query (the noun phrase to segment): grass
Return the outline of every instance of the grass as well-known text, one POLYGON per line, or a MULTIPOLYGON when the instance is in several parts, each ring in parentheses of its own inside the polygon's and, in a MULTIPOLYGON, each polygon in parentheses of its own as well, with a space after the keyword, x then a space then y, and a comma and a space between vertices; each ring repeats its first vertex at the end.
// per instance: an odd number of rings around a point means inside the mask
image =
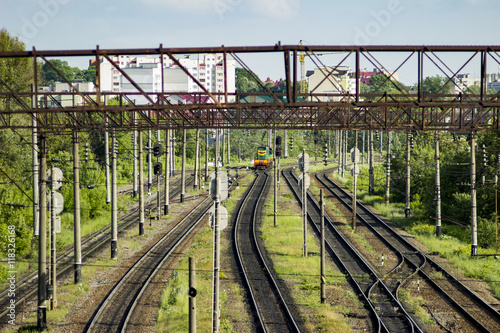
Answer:
MULTIPOLYGON (((279 197, 279 214, 277 220, 277 227, 274 227, 274 203, 267 203, 264 208, 264 218, 262 228, 262 237, 264 245, 270 253, 274 268, 279 277, 293 284, 292 296, 303 318, 306 318, 305 326, 307 331, 322 332, 350 332, 350 326, 344 315, 348 310, 328 304, 320 304, 320 268, 319 244, 315 236, 309 232, 307 240, 308 246, 307 248, 309 255, 303 258, 303 233, 301 216, 293 209, 295 200, 290 194, 279 197)), ((344 292, 346 296, 362 307, 355 295, 345 291, 346 279, 331 265, 327 265, 326 278, 327 289, 337 289, 337 292, 344 292)))
MULTIPOLYGON (((69 312, 69 307, 62 304, 69 304, 76 303, 81 296, 89 290, 89 282, 92 277, 97 275, 101 271, 121 263, 120 258, 116 259, 104 258, 99 258, 94 261, 88 262, 82 265, 82 283, 76 285, 70 282, 58 287, 57 291, 59 303, 55 310, 47 311, 47 319, 49 331, 51 331, 51 327, 55 326, 63 320, 69 312)), ((138 237, 148 237, 148 232, 153 232, 156 228, 146 223, 146 235, 142 236, 138 235, 135 229, 128 230, 120 234, 120 238, 118 244, 118 252, 121 253, 124 248, 136 249, 139 246, 138 237)), ((84 229, 89 233, 98 230, 109 223, 109 217, 103 216, 93 221, 95 222, 90 225, 82 222, 82 236, 84 233, 84 229)), ((23 328, 26 323, 27 331, 31 327, 36 327, 37 318, 35 312, 23 321, 23 328)), ((65 233, 58 234, 58 245, 64 244, 65 233)), ((132 201, 126 198, 122 202, 124 206, 132 201)), ((72 220, 72 215, 68 214, 72 220)), ((72 242, 72 232, 70 237, 72 242)))
MULTIPOLYGON (((435 228, 434 221, 423 215, 418 208, 418 204, 412 202, 412 215, 410 219, 406 219, 404 213, 405 203, 392 202, 387 205, 382 197, 377 195, 369 196, 366 191, 358 189, 357 195, 359 199, 372 206, 385 217, 402 228, 410 234, 414 235, 416 240, 420 241, 430 252, 439 252, 440 256, 446 259, 456 268, 462 270, 467 277, 479 279, 488 283, 495 297, 500 299, 500 261, 491 255, 496 252, 492 249, 478 248, 478 253, 488 255, 483 257, 480 256, 476 257, 470 257, 470 244, 465 243, 457 238, 452 236, 453 228, 443 224, 443 234, 439 237, 435 237, 435 228)), ((333 177, 345 186, 351 186, 352 182, 350 175, 343 178, 339 176, 334 172, 333 177)), ((384 190, 382 185, 376 183, 375 193, 382 193, 384 190)), ((366 171, 366 166, 360 170, 362 175, 366 171)))
MULTIPOLYGON (((207 226, 195 239, 190 249, 186 255, 180 262, 177 268, 172 274, 162 295, 162 303, 158 313, 157 323, 155 328, 155 332, 188 332, 188 309, 189 297, 187 293, 189 287, 188 282, 189 257, 194 257, 196 262, 196 284, 197 294, 196 298, 197 312, 197 328, 199 332, 210 332, 212 323, 212 306, 213 238, 213 231, 207 226)), ((220 278, 220 332, 236 332, 233 326, 233 322, 241 322, 244 311, 244 296, 245 292, 242 288, 234 279, 228 278, 231 272, 225 272, 221 265, 220 278), (228 299, 231 299, 231 306, 226 305, 228 299)), ((245 177, 239 180, 240 187, 231 191, 231 198, 222 203, 230 214, 237 204, 237 200, 246 190, 250 177, 245 177)), ((229 244, 221 241, 221 253, 225 253, 229 244)), ((228 229, 221 231, 221 240, 224 234, 228 229)))

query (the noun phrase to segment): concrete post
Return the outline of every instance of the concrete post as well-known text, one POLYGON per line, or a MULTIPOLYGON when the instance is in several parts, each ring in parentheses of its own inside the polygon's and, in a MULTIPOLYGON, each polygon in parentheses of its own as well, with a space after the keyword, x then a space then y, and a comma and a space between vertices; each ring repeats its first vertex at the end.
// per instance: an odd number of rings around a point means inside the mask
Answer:
POLYGON ((435 133, 435 194, 436 216, 436 237, 439 237, 441 234, 441 208, 440 185, 440 142, 439 131, 436 130, 435 133))
POLYGON ((47 156, 46 137, 40 134, 39 141, 40 165, 40 196, 39 194, 40 202, 39 249, 38 264, 38 298, 37 321, 37 327, 39 331, 45 330, 47 326, 46 315, 46 310, 47 306, 46 301, 46 294, 47 264, 46 260, 47 252, 46 254, 47 238, 47 189, 47 156))
POLYGON ((79 151, 78 132, 74 131, 73 134, 73 162, 74 184, 73 188, 74 200, 74 283, 77 284, 82 282, 81 269, 82 260, 81 257, 82 256, 81 249, 81 236, 80 195, 80 183, 79 160, 79 151))

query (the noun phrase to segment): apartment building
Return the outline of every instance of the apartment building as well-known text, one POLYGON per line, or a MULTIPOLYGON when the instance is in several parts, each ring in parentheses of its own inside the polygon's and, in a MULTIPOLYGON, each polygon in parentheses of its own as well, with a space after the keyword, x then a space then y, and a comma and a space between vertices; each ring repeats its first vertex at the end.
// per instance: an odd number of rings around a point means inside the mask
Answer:
MULTIPOLYGON (((163 57, 163 91, 167 93, 173 93, 177 92, 190 93, 203 92, 202 86, 211 93, 224 93, 226 85, 228 94, 235 93, 235 60, 227 59, 226 77, 228 82, 224 82, 224 63, 222 54, 199 54, 197 55, 188 55, 178 58, 179 63, 193 76, 194 80, 188 75, 167 56, 163 57), (199 86, 195 80, 200 82, 199 86)), ((137 56, 121 55, 110 58, 113 62, 146 92, 157 93, 162 91, 162 79, 161 58, 157 56, 137 56)), ((101 73, 101 90, 111 92, 138 92, 131 82, 114 66, 106 59, 101 59, 100 67, 101 73)), ((146 103, 147 99, 143 97, 137 96, 136 103, 146 103)), ((223 103, 225 97, 221 96, 219 100, 223 103)))

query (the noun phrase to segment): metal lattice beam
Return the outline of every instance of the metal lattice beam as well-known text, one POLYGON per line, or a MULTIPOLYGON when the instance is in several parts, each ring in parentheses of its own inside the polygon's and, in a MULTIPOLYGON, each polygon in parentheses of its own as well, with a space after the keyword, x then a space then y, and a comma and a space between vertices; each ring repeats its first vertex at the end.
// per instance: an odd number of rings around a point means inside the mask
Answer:
MULTIPOLYGON (((180 48, 122 49, 64 50, 0 52, 0 59, 19 58, 41 59, 51 66, 71 88, 70 92, 57 93, 40 91, 26 92, 15 91, 4 82, 0 82, 0 128, 30 128, 30 122, 16 122, 14 118, 23 115, 36 117, 39 128, 46 132, 85 131, 113 128, 117 130, 183 128, 275 128, 298 129, 360 129, 405 130, 409 129, 463 131, 499 130, 499 94, 488 94, 486 90, 487 60, 493 60, 492 64, 500 64, 500 46, 310 46, 277 44, 273 46, 180 48), (210 92, 175 58, 178 54, 223 53, 225 63, 230 56, 250 72, 263 88, 262 93, 228 93, 226 80, 223 92, 210 92), (157 92, 146 91, 112 61, 110 57, 120 55, 148 55, 162 57, 166 55, 201 87, 202 92, 157 92), (80 91, 46 60, 50 57, 69 57, 84 56, 107 59, 136 88, 138 92, 109 92, 101 90, 100 68, 97 68, 97 91, 90 93, 80 91), (383 74, 386 82, 393 82, 395 70, 408 70, 416 75, 417 93, 412 95, 406 88, 393 83, 396 92, 392 93, 375 91, 370 94, 360 92, 361 61, 373 66, 383 74), (242 56, 250 54, 255 57, 269 53, 282 55, 286 86, 285 92, 271 91, 255 74, 257 68, 251 68, 242 60, 242 56), (434 94, 423 91, 424 69, 430 67, 447 78, 446 83, 459 81, 458 74, 468 66, 476 66, 475 71, 480 73, 480 93, 475 93, 461 82, 458 94, 443 94, 444 86, 434 94), (317 67, 321 67, 322 80, 307 93, 303 94, 298 93, 297 57, 302 51, 317 67), (355 64, 351 77, 356 78, 356 89, 352 92, 331 75, 335 70, 350 62, 355 64), (85 105, 64 106, 55 98, 62 96, 69 98, 81 97, 85 105), (188 94, 195 101, 191 104, 171 104, 169 97, 188 94), (466 54, 466 60, 460 63, 457 69, 443 57, 466 54), (393 72, 388 71, 386 55, 402 55, 402 60, 392 64, 393 72), (317 92, 318 86, 327 81, 337 88, 337 92, 317 92), (324 54, 340 54, 336 63, 328 63, 319 58, 324 54), (132 102, 136 96, 146 97, 148 105, 139 105, 132 102), (111 97, 117 97, 121 105, 106 105, 105 100, 111 97), (251 98, 264 98, 270 102, 249 102, 251 98), (46 102, 52 100, 57 107, 48 107, 46 102)), ((33 78, 35 90, 40 84, 33 78)))

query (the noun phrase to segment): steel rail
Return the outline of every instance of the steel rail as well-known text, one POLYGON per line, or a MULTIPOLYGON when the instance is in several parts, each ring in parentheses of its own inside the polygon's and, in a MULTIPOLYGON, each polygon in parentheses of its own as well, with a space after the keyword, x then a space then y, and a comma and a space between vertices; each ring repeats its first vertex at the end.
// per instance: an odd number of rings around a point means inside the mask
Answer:
MULTIPOLYGON (((373 308, 380 322, 381 327, 380 331, 388 332, 397 330, 399 332, 407 331, 412 332, 416 330, 421 331, 396 298, 392 294, 388 288, 373 270, 368 262, 366 262, 356 249, 352 245, 337 229, 328 216, 325 216, 325 222, 327 223, 329 232, 328 236, 334 236, 334 241, 338 242, 337 251, 334 251, 337 256, 337 261, 342 261, 341 256, 338 251, 348 251, 348 254, 343 254, 345 260, 344 265, 352 278, 368 286, 368 290, 364 290, 360 288, 361 292, 373 308), (354 264, 366 271, 369 277, 369 284, 362 280, 362 276, 357 276, 350 271, 356 268, 354 264), (356 263, 352 262, 354 258, 356 263), (373 293, 376 289, 377 293, 373 293)), ((308 201, 314 210, 314 213, 319 214, 319 206, 316 200, 308 192, 308 201)), ((291 184, 290 178, 297 180, 290 168, 283 172, 288 183, 291 184)), ((314 220, 308 208, 308 216, 310 224, 315 228, 317 234, 320 233, 316 223, 320 223, 314 220)), ((295 193, 298 200, 300 202, 299 196, 295 193)), ((294 182, 293 190, 296 191, 294 182)))
POLYGON ((248 291, 251 297, 251 303, 254 308, 256 314, 259 322, 259 329, 264 332, 267 332, 266 324, 255 294, 246 268, 238 239, 238 233, 241 222, 243 218, 248 218, 248 216, 243 217, 244 208, 253 203, 251 225, 252 233, 251 231, 252 245, 255 249, 257 259, 263 267, 262 271, 266 278, 280 308, 281 308, 283 316, 287 322, 288 332, 301 332, 280 289, 278 284, 272 274, 272 267, 268 266, 259 245, 256 233, 256 225, 258 217, 258 213, 259 205, 264 196, 269 176, 265 173, 258 173, 252 185, 248 190, 238 209, 235 220, 235 224, 233 236, 235 250, 237 257, 237 262, 240 268, 248 291), (252 198, 256 193, 257 190, 258 196, 254 203, 251 202, 252 198), (259 178, 265 177, 263 181, 259 178))
MULTIPOLYGON (((84 237, 82 243, 82 259, 84 259, 97 251, 104 245, 109 242, 110 238, 109 232, 110 226, 109 224, 99 230, 84 237)), ((16 298, 16 307, 19 306, 26 300, 37 292, 37 286, 38 272, 34 271, 17 282, 16 287, 16 295, 23 295, 16 298), (25 293, 22 289, 28 289, 25 293)), ((61 260, 72 256, 74 252, 73 249, 59 255, 57 259, 57 278, 63 276, 73 267, 71 259, 61 262, 61 260)), ((119 221, 123 221, 118 226, 118 231, 120 232, 132 226, 138 222, 134 215, 137 215, 137 209, 124 214, 126 215, 119 216, 119 221)), ((180 179, 176 179, 171 185, 173 188, 172 196, 180 194, 180 187, 176 187, 180 183, 180 179)), ((150 207, 155 207, 156 203, 156 198, 151 197, 146 203, 145 208, 150 207)), ((8 287, 0 293, 0 299, 3 301, 8 299, 6 296, 9 291, 8 287)), ((9 310, 4 310, 0 315, 3 319, 9 310)), ((193 179, 189 178, 187 183, 191 183, 193 179)), ((163 196, 163 192, 160 194, 163 196)))
MULTIPOLYGON (((427 256, 415 247, 382 220, 362 203, 357 201, 358 212, 357 217, 363 223, 373 230, 375 230, 374 223, 380 228, 387 232, 381 236, 385 239, 392 239, 397 243, 391 242, 394 246, 403 247, 404 255, 406 259, 415 265, 416 257, 423 258, 427 264, 437 271, 443 273, 443 275, 456 290, 465 297, 475 303, 477 307, 482 308, 482 312, 475 311, 476 317, 472 314, 461 304, 456 299, 458 295, 453 296, 447 292, 428 274, 424 270, 426 264, 421 264, 418 274, 422 276, 428 282, 443 296, 454 306, 456 310, 462 314, 475 328, 482 332, 494 332, 500 323, 500 313, 487 303, 469 288, 464 285, 445 269, 427 256), (495 326, 490 324, 490 328, 486 327, 476 316, 482 316, 486 315, 495 322, 495 326), (361 214, 365 214, 374 222, 372 223, 368 222, 361 214)), ((349 208, 352 202, 351 196, 341 187, 327 177, 325 177, 334 188, 342 193, 343 198, 326 186, 335 197, 345 206, 349 208)), ((472 305, 467 302, 466 306, 472 305)))
MULTIPOLYGON (((126 332, 132 316, 137 305, 143 294, 147 289, 151 281, 156 275, 161 268, 172 253, 184 240, 188 236, 187 232, 178 242, 176 242, 154 269, 149 275, 147 279, 144 283, 130 307, 124 320, 121 332, 126 332)), ((201 214, 201 218, 190 228, 189 233, 194 229, 206 214, 209 210, 212 205, 210 204, 201 214)), ((208 196, 200 205, 204 202, 212 201, 208 196)), ((196 208, 189 213, 189 214, 193 213, 196 208)))
MULTIPOLYGON (((184 239, 185 239, 200 222, 210 208, 211 199, 207 197, 194 209, 192 210, 178 223, 163 236, 143 255, 137 261, 120 279, 113 287, 103 300, 86 325, 85 332, 96 332, 98 321, 103 314, 107 309, 116 304, 110 304, 113 300, 113 298, 125 283, 129 282, 128 278, 138 271, 139 266, 147 261, 149 256, 161 247, 169 246, 168 250, 162 257, 160 262, 164 262, 184 239), (175 240, 171 246, 164 243, 167 241, 172 241, 171 236, 179 229, 192 222, 187 231, 183 232, 180 238, 175 240), (193 221, 192 216, 200 207, 203 213, 193 221)), ((128 314, 140 293, 142 294, 143 287, 147 282, 138 290, 136 290, 131 303, 128 304, 124 315, 120 319, 117 330, 121 331, 129 318, 128 314)), ((157 262, 153 268, 153 272, 157 272, 158 264, 157 262)), ((152 271, 148 275, 148 279, 152 278, 152 271)))

